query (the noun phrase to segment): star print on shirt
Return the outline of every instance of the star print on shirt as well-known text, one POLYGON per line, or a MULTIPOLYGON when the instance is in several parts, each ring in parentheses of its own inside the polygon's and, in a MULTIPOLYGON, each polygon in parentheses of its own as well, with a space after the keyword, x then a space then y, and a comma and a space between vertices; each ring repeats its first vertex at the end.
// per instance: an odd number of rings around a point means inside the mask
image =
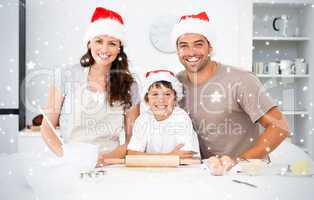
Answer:
POLYGON ((212 104, 213 103, 216 102, 221 102, 221 99, 223 95, 221 94, 217 91, 214 92, 214 93, 210 95, 211 99, 212 104))

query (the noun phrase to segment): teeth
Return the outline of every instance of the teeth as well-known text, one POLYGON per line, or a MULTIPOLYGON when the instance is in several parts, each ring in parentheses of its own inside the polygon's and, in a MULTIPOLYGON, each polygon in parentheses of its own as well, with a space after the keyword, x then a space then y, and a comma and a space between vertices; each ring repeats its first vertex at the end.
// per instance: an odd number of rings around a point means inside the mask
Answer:
POLYGON ((99 57, 103 59, 109 58, 108 57, 108 55, 101 53, 97 55, 99 56, 99 57))
POLYGON ((186 60, 189 62, 195 62, 199 60, 199 58, 193 57, 186 60))
POLYGON ((168 106, 155 106, 160 109, 164 109, 168 106))

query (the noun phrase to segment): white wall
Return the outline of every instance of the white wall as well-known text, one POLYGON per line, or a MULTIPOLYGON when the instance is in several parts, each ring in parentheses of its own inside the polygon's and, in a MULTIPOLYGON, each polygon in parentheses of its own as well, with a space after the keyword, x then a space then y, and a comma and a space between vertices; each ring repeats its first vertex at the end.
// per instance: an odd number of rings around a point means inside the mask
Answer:
POLYGON ((184 14, 193 14, 202 11, 206 11, 211 19, 217 30, 217 43, 215 51, 216 60, 229 64, 235 65, 251 71, 252 23, 252 7, 251 0, 230 0, 218 1, 188 0, 162 0, 156 1, 134 0, 121 0, 109 1, 89 0, 33 0, 27 2, 27 61, 28 67, 27 92, 26 97, 28 101, 27 122, 30 123, 31 119, 39 112, 33 107, 38 105, 43 106, 46 100, 48 80, 48 75, 52 69, 58 66, 64 66, 71 65, 78 62, 85 49, 82 43, 82 39, 93 11, 96 6, 102 6, 119 12, 124 18, 127 27, 128 41, 126 51, 131 62, 131 70, 141 76, 147 71, 156 68, 165 67, 177 72, 183 69, 178 60, 176 54, 167 54, 157 51, 151 44, 149 38, 149 28, 153 20, 164 15, 170 14, 180 16, 184 14))

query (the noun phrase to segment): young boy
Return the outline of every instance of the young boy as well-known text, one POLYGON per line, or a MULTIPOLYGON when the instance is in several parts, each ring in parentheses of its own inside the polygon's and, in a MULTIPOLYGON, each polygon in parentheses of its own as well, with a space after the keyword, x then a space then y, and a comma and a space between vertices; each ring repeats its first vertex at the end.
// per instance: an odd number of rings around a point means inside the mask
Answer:
POLYGON ((188 158, 193 156, 193 154, 199 154, 199 146, 197 136, 193 128, 192 122, 187 113, 176 105, 178 100, 182 99, 182 84, 176 79, 174 74, 170 71, 164 70, 158 70, 156 71, 151 71, 146 74, 142 96, 149 108, 136 119, 133 129, 133 134, 128 147, 128 155, 177 155, 183 158, 188 158))

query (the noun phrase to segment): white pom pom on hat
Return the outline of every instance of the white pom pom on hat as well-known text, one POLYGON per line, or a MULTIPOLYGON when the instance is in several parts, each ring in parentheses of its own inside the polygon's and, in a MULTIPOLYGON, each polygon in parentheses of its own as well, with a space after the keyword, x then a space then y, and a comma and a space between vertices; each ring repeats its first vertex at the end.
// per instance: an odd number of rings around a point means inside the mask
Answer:
POLYGON ((120 40, 123 45, 125 45, 125 28, 124 24, 123 19, 120 14, 117 13, 117 12, 100 7, 97 7, 95 10, 91 19, 91 22, 87 30, 83 41, 85 46, 91 39, 92 39, 97 36, 105 35, 113 37, 120 40))
POLYGON ((161 81, 166 81, 171 83, 172 87, 176 92, 177 100, 178 100, 182 99, 183 95, 183 87, 181 83, 176 78, 174 73, 168 70, 159 69, 161 70, 156 70, 147 72, 144 81, 143 88, 141 97, 142 97, 143 100, 144 98, 150 87, 150 86, 156 82, 161 81))
POLYGON ((190 33, 194 33, 202 35, 210 42, 210 43, 212 47, 214 42, 215 44, 215 32, 213 26, 213 25, 210 21, 208 16, 207 16, 206 12, 201 12, 201 13, 193 15, 185 15, 181 17, 179 21, 174 27, 172 31, 172 39, 173 43, 176 43, 179 37, 185 34, 190 33))

